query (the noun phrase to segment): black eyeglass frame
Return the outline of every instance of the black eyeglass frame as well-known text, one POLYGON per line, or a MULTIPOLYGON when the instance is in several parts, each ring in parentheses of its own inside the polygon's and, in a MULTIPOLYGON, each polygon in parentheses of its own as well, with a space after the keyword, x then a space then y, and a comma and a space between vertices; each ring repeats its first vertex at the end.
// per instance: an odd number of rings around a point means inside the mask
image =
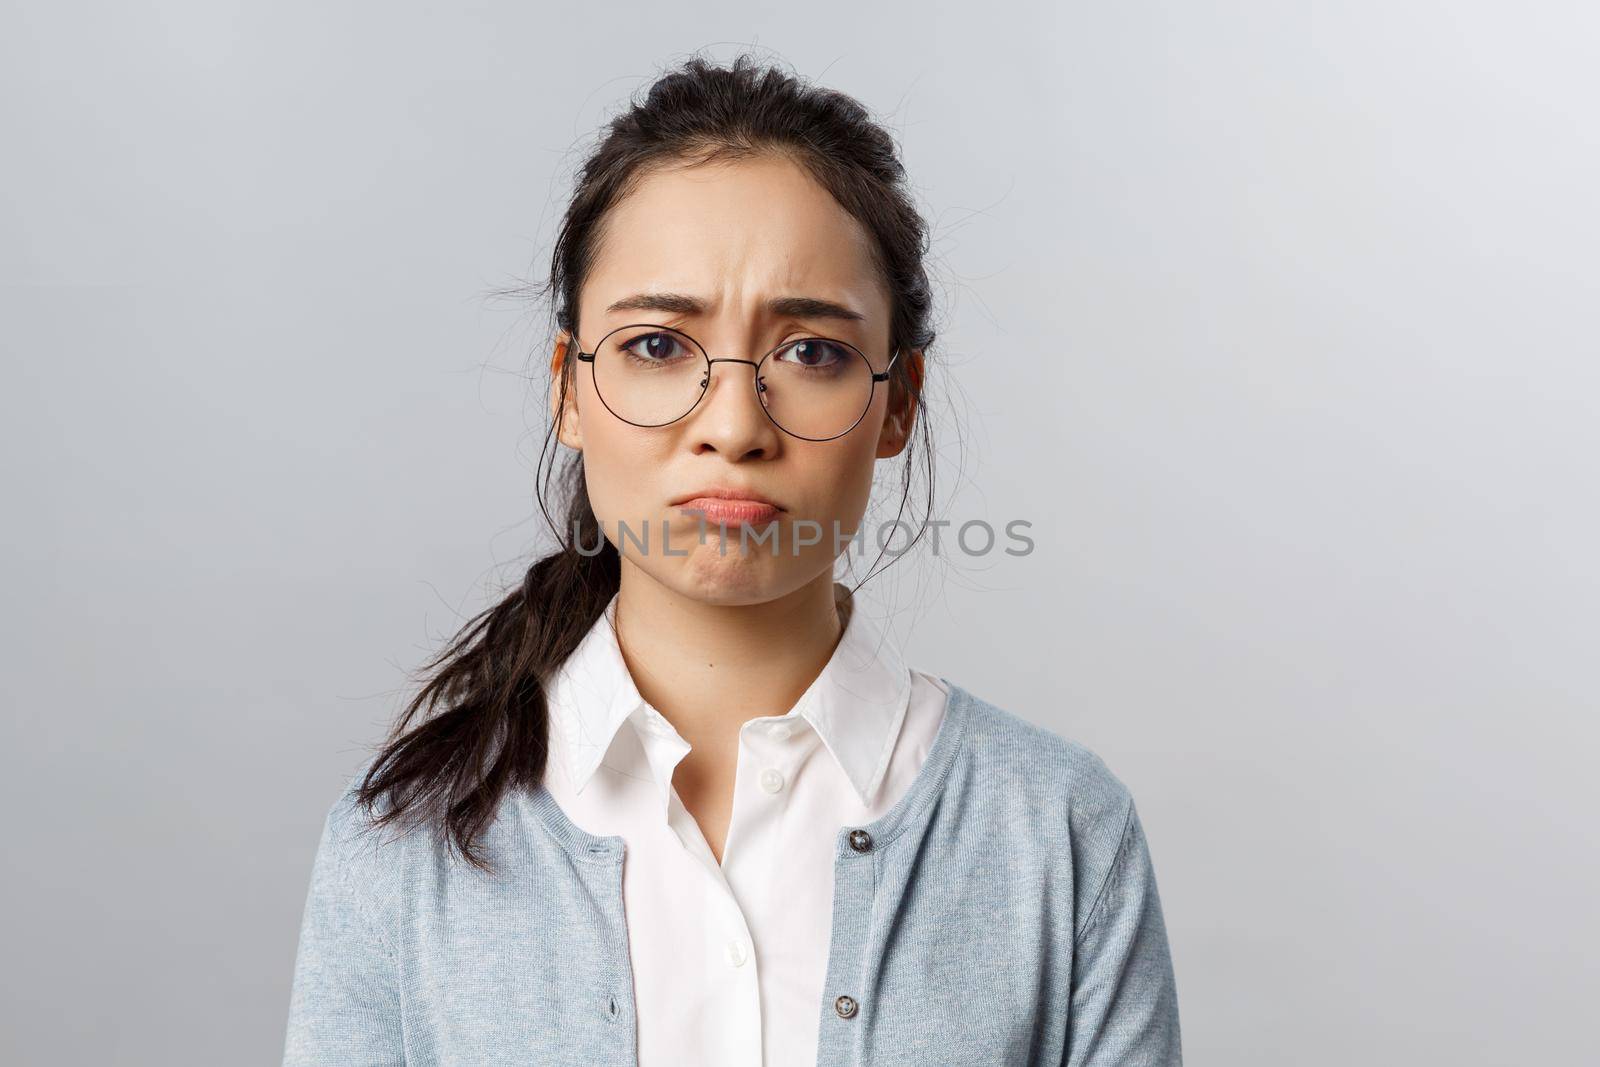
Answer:
MULTIPOLYGON (((875 371, 866 355, 854 345, 834 338, 810 336, 787 341, 766 353, 757 361, 727 357, 712 358, 698 341, 682 330, 657 323, 637 323, 617 327, 602 337, 593 351, 585 352, 574 336, 577 360, 590 364, 592 382, 603 405, 620 420, 642 428, 656 428, 680 421, 694 411, 709 390, 712 364, 721 362, 749 364, 756 369, 752 381, 761 410, 779 430, 797 439, 816 442, 835 440, 853 431, 870 411, 878 382, 887 382, 900 352, 897 347, 884 373, 875 371), (622 416, 610 407, 599 387, 595 367, 596 354, 608 338, 618 332, 638 328, 647 328, 680 336, 690 341, 706 361, 700 395, 678 416, 663 423, 647 424, 637 423, 622 416), (762 398, 761 366, 775 354, 808 341, 818 341, 836 345, 855 353, 867 366, 871 376, 868 398, 861 412, 850 426, 839 433, 823 438, 806 437, 786 428, 774 418, 762 398)), ((639 340, 650 335, 641 333, 639 340)))

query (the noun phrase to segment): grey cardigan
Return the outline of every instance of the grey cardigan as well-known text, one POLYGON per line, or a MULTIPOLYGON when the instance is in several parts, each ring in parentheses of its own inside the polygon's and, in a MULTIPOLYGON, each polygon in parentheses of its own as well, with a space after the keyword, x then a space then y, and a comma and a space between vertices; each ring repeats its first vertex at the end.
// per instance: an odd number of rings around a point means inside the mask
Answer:
MULTIPOLYGON (((1090 750, 980 699, 945 679, 950 691, 945 717, 922 768, 899 802, 874 822, 838 829, 832 928, 823 1002, 819 1006, 818 1067, 1093 1067, 1182 1064, 1175 981, 1152 864, 1130 792, 1090 750)), ((380 838, 352 797, 359 772, 328 813, 313 867, 298 944, 283 1063, 292 1066, 536 1064, 540 1067, 636 1067, 634 1000, 622 896, 623 838, 591 835, 571 822, 543 786, 510 793, 482 841, 494 877, 446 854, 426 832, 380 838)))

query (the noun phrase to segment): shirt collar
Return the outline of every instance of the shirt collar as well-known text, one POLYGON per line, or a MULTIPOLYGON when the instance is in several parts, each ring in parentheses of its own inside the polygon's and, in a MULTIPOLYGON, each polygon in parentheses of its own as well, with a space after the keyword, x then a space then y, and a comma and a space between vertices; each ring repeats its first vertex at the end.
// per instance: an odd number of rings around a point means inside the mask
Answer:
MULTIPOLYGON (((803 717, 820 738, 865 805, 870 805, 884 776, 909 703, 912 686, 910 674, 896 647, 857 604, 853 603, 840 639, 826 665, 786 715, 803 717)), ((626 667, 615 632, 615 615, 618 597, 615 593, 577 648, 556 673, 548 690, 552 727, 561 731, 567 769, 574 791, 581 792, 605 758, 620 727, 648 707, 626 667)), ((835 582, 836 598, 844 588, 835 582)))

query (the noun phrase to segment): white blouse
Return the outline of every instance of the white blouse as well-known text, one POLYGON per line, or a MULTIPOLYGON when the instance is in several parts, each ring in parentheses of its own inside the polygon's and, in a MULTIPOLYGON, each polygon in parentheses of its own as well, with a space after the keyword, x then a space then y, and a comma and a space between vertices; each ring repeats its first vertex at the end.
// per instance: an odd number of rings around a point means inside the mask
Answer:
POLYGON ((634 979, 640 1067, 811 1067, 815 1064, 831 929, 835 844, 840 828, 875 820, 899 800, 922 765, 942 721, 947 689, 935 675, 909 668, 856 602, 829 662, 786 715, 755 708, 740 730, 732 812, 720 865, 672 784, 673 771, 691 747, 664 717, 642 699, 627 669, 615 635, 616 596, 549 686, 552 730, 547 786, 563 811, 585 832, 624 838, 623 898, 634 979))

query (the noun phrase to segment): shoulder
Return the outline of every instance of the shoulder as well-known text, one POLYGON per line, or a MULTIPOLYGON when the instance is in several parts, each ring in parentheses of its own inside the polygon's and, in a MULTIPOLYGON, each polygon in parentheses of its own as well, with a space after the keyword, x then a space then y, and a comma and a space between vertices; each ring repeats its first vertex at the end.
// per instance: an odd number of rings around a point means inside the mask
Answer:
POLYGON ((963 734, 955 784, 972 808, 988 812, 987 824, 1016 837, 1015 846, 1032 852, 1070 857, 1076 883, 1092 886, 1102 883, 1116 861, 1136 816, 1131 790, 1100 755, 1083 744, 983 698, 945 679, 953 701, 961 702, 963 734))
POLYGON ((361 787, 377 757, 369 755, 346 781, 326 808, 317 860, 318 864, 351 889, 381 905, 392 893, 401 856, 412 847, 410 840, 413 835, 381 819, 389 810, 389 805, 381 799, 369 805, 362 800, 361 787))
POLYGON ((1124 818, 1133 799, 1128 787, 1099 754, 1083 744, 983 698, 947 680, 953 699, 963 701, 965 716, 965 749, 989 780, 1010 791, 1052 796, 1071 807, 1081 819, 1124 818))
POLYGON ((382 812, 381 808, 364 804, 360 798, 360 789, 376 760, 377 756, 368 756, 345 780, 325 810, 325 831, 332 845, 341 851, 356 850, 367 844, 377 831, 377 816, 382 812))

